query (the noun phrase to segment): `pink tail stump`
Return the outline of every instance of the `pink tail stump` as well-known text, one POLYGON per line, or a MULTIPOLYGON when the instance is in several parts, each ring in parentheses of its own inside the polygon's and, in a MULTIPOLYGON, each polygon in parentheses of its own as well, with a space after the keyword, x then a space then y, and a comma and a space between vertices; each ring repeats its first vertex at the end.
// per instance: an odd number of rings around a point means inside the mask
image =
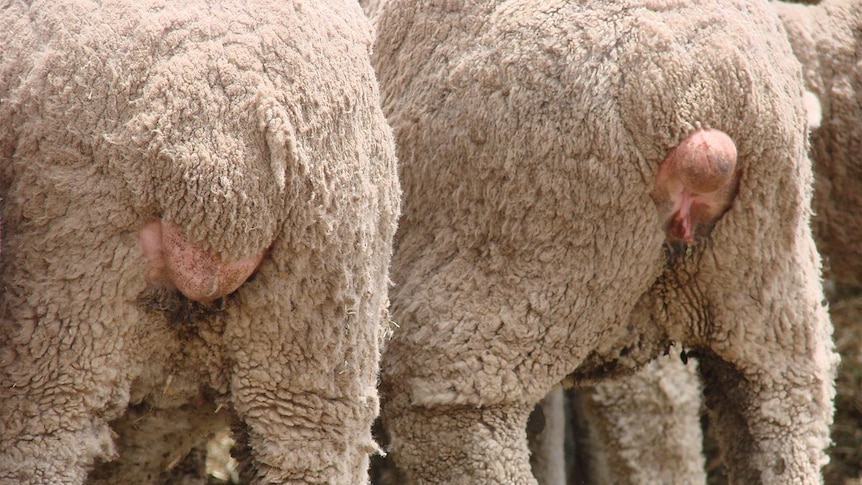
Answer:
POLYGON ((255 272, 264 256, 265 250, 255 255, 235 261, 224 260, 220 255, 211 253, 190 242, 175 225, 158 220, 146 224, 138 233, 138 241, 149 263, 147 279, 150 283, 176 288, 188 298, 199 302, 209 302, 230 294, 240 286, 255 272))
POLYGON ((669 239, 683 241, 688 244, 694 242, 697 225, 714 223, 730 206, 734 198, 738 176, 736 169, 737 152, 733 140, 721 130, 698 128, 670 151, 660 164, 652 196, 665 221, 665 230, 669 239))

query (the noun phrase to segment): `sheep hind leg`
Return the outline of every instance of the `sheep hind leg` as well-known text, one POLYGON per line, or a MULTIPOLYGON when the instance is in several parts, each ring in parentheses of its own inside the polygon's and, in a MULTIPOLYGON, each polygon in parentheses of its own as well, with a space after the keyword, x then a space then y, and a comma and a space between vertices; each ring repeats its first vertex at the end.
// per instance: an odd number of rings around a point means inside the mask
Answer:
POLYGON ((402 396, 396 396, 384 406, 384 422, 391 437, 391 452, 398 467, 405 471, 415 484, 456 483, 489 484, 536 485, 530 466, 526 432, 527 418, 534 406, 513 404, 483 407, 467 406, 444 406, 431 408, 405 405, 402 396))
MULTIPOLYGON (((12 316, 0 322, 0 484, 81 484, 95 461, 116 459, 116 450, 108 421, 119 414, 126 407, 128 392, 126 376, 117 370, 126 360, 126 354, 116 340, 94 337, 94 329, 103 329, 100 321, 85 310, 99 311, 97 305, 84 305, 85 309, 80 315, 49 315, 40 319, 31 318, 36 310, 14 300, 10 291, 4 303, 10 305, 12 316)), ((25 294, 39 294, 39 288, 20 291, 25 294)), ((58 294, 66 292, 50 287, 45 293, 58 294)), ((86 294, 70 285, 69 294, 86 294)), ((81 279, 81 284, 102 287, 93 282, 81 279)), ((61 311, 66 307, 56 306, 61 311)))
MULTIPOLYGON (((240 482, 255 485, 275 483, 290 484, 367 483, 369 455, 376 450, 369 437, 363 436, 360 430, 348 425, 321 425, 321 429, 299 425, 295 427, 285 423, 273 424, 269 416, 253 417, 246 415, 244 419, 235 423, 231 429, 237 441, 230 454, 238 461, 240 482)), ((328 408, 325 412, 341 412, 346 415, 351 412, 346 406, 339 409, 324 405, 320 408, 328 408)))
POLYGON ((730 483, 759 483, 763 484, 820 483, 820 469, 827 461, 823 451, 828 442, 828 424, 831 420, 831 393, 828 388, 832 378, 825 378, 823 370, 795 363, 788 367, 809 368, 810 374, 770 376, 765 369, 755 370, 748 367, 744 373, 739 367, 706 350, 703 355, 698 355, 705 386, 705 403, 710 412, 710 424, 714 426, 718 443, 721 449, 730 483))
MULTIPOLYGON (((225 328, 225 345, 238 358, 231 369, 231 403, 238 419, 233 429, 237 445, 240 479, 251 485, 277 483, 286 484, 363 483, 367 482, 369 455, 378 450, 371 436, 371 427, 378 410, 378 399, 375 385, 377 328, 362 304, 349 320, 338 321, 336 312, 341 310, 334 305, 303 312, 293 311, 283 306, 303 299, 286 291, 276 294, 266 294, 269 304, 239 310, 225 328)), ((255 283, 263 287, 271 287, 265 272, 255 283)), ((284 284, 285 288, 305 291, 306 285, 284 284)), ((264 292, 255 297, 263 299, 264 292)))
POLYGON ((683 364, 676 356, 659 358, 632 375, 602 382, 596 385, 578 390, 579 410, 587 427, 589 474, 589 483, 642 484, 661 483, 706 483, 706 477, 700 421, 701 389, 695 361, 683 364))

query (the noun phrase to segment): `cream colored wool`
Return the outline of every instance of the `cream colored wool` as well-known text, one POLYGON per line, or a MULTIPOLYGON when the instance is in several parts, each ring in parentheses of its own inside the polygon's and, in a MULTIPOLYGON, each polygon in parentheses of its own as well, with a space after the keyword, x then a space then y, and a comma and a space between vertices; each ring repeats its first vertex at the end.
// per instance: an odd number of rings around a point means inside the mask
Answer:
MULTIPOLYGON (((836 284, 862 285, 862 225, 858 222, 862 209, 862 193, 859 186, 862 175, 862 37, 862 4, 857 0, 826 0, 815 6, 772 2, 785 27, 795 55, 802 63, 806 87, 816 95, 819 109, 817 124, 811 134, 811 154, 814 163, 815 181, 813 230, 819 249, 825 257, 827 274, 836 284)), ((588 419, 609 432, 596 434, 594 443, 599 449, 595 457, 599 468, 609 470, 595 483, 658 483, 650 478, 643 480, 643 470, 668 471, 681 483, 703 483, 704 478, 687 472, 704 460, 693 452, 696 445, 684 435, 700 433, 696 420, 698 409, 694 404, 679 410, 677 400, 698 390, 698 384, 692 380, 692 368, 676 370, 664 364, 661 369, 648 368, 631 378, 600 384, 595 391, 584 393, 584 398, 591 402, 588 419), (648 405, 627 410, 612 396, 636 393, 635 400, 674 404, 673 417, 648 405), (682 384, 675 393, 667 393, 652 382, 661 375, 669 376, 673 372, 680 372, 675 378, 682 384), (664 435, 663 454, 654 454, 653 437, 664 435), (619 465, 634 450, 651 450, 628 461, 629 467, 619 465), (644 424, 633 431, 623 425, 632 419, 644 424), (686 460, 673 455, 687 450, 692 455, 686 460)))
POLYGON ((577 483, 608 484, 705 484, 707 479, 702 445, 703 439, 700 420, 702 390, 697 373, 697 362, 693 359, 685 364, 673 353, 654 361, 631 376, 605 381, 579 391, 580 409, 588 428, 588 442, 589 470, 578 470, 575 479, 577 483))
POLYGON ((794 52, 802 63, 806 85, 819 99, 821 111, 821 125, 811 132, 811 155, 814 161, 815 183, 813 230, 820 250, 826 257, 827 275, 837 282, 858 286, 862 285, 862 226, 859 222, 859 215, 862 211, 862 3, 857 0, 824 0, 819 5, 807 6, 776 2, 774 4, 787 30, 794 52))
POLYGON ((406 202, 393 263, 393 315, 400 326, 383 357, 384 418, 395 460, 418 483, 532 483, 524 428, 531 406, 568 373, 581 383, 609 375, 610 369, 641 366, 676 342, 697 353, 734 483, 818 483, 826 456, 836 362, 819 275, 819 260, 809 228, 812 175, 808 158, 801 74, 777 18, 765 2, 710 2, 634 1, 583 5, 573 2, 412 2, 389 0, 380 13, 374 53, 387 115, 396 132, 406 202), (699 122, 727 133, 736 142, 741 178, 738 196, 707 238, 689 251, 664 250, 660 217, 649 195, 661 159, 699 122), (628 320, 633 311, 652 317, 628 320))
POLYGON ((371 28, 356 2, 332 0, 309 2, 279 0, 176 3, 156 0, 90 2, 83 0, 34 1, 8 0, 0 4, 0 172, 4 238, 0 306, 0 483, 82 484, 95 461, 114 458, 117 453, 109 426, 131 403, 168 411, 203 401, 224 404, 237 418, 251 452, 245 480, 250 483, 366 483, 368 454, 376 450, 369 428, 378 411, 377 379, 380 344, 388 324, 387 303, 388 267, 400 196, 392 135, 380 108, 375 76, 370 64, 371 28), (255 276, 223 301, 209 306, 193 305, 146 284, 146 261, 136 242, 136 232, 155 217, 178 226, 192 242, 233 260, 269 249, 255 276))

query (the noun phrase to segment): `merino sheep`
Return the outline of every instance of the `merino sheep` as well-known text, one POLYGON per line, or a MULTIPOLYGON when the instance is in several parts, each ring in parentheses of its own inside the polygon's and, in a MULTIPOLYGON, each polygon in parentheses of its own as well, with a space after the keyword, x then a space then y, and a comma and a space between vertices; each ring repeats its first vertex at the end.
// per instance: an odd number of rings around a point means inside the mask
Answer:
POLYGON ((813 204, 816 216, 813 220, 814 234, 821 252, 826 255, 828 277, 842 284, 862 286, 862 187, 862 3, 857 0, 824 0, 819 4, 810 6, 773 2, 783 22, 795 54, 802 64, 805 81, 808 88, 819 100, 821 123, 811 134, 811 155, 814 161, 815 189, 813 204))
POLYGON ((607 3, 524 0, 509 2, 412 2, 388 0, 380 13, 374 60, 389 121, 396 133, 405 201, 393 262, 392 312, 399 326, 384 356, 382 370, 383 415, 395 461, 418 483, 536 483, 531 475, 524 429, 532 405, 568 374, 575 382, 587 382, 645 364, 675 343, 698 357, 734 483, 818 483, 827 445, 837 360, 821 287, 819 261, 809 229, 812 174, 807 150, 801 74, 778 20, 766 2, 660 2, 635 0, 607 3))
MULTIPOLYGON (((813 231, 818 247, 828 263, 826 268, 828 277, 838 285, 859 286, 862 282, 862 169, 862 23, 862 4, 857 0, 825 0, 817 5, 802 5, 779 2, 772 3, 782 20, 795 55, 802 63, 805 85, 816 97, 809 122, 812 128, 810 153, 814 163, 815 181, 813 231)), ((581 395, 594 430, 590 438, 596 465, 593 475, 598 483, 656 483, 655 474, 674 477, 681 483, 701 483, 705 480, 697 469, 702 460, 697 444, 685 436, 700 432, 695 419, 699 411, 697 406, 680 407, 682 397, 698 391, 692 368, 673 370, 672 364, 662 364, 662 369, 648 368, 632 377, 599 384, 581 395), (671 393, 655 383, 662 377, 679 381, 675 391, 671 393), (633 396, 640 405, 635 407, 620 406, 620 396, 633 396), (655 435, 664 436, 663 447, 655 447, 655 435), (632 429, 623 425, 634 421, 642 424, 632 429)))
POLYGON ((368 455, 377 449, 369 428, 378 411, 377 377, 380 343, 389 323, 387 306, 388 264, 400 197, 392 134, 383 115, 369 54, 372 30, 356 2, 333 0, 310 2, 279 0, 174 3, 162 0, 42 1, 6 0, 0 9, 0 155, 0 192, 5 232, 0 287, 0 483, 82 484, 95 462, 117 457, 110 422, 122 417, 128 406, 191 420, 220 408, 231 410, 246 447, 245 480, 252 483, 365 483, 368 455))

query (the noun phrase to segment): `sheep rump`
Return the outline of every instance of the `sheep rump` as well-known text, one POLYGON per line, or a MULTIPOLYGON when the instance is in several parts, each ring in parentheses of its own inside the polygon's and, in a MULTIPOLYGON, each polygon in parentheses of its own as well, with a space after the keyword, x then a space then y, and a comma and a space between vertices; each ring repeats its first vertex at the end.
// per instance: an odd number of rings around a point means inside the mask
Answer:
MULTIPOLYGON (((812 130, 810 151, 815 175, 812 228, 817 246, 824 259, 825 275, 836 285, 859 286, 862 281, 862 239, 860 215, 862 211, 862 189, 858 186, 862 176, 862 57, 858 54, 862 41, 862 4, 856 0, 824 0, 815 5, 801 5, 775 1, 771 3, 780 17, 796 58, 801 61, 805 86, 814 96, 808 122, 812 130)), ((629 410, 621 409, 615 395, 637 392, 639 400, 675 405, 678 397, 698 390, 692 369, 680 369, 676 378, 683 385, 671 396, 652 381, 674 371, 666 364, 662 370, 649 368, 627 380, 603 383, 595 390, 588 390, 582 398, 594 404, 588 409, 589 421, 611 432, 597 435, 596 447, 603 453, 596 456, 597 468, 611 470, 615 477, 601 482, 655 483, 655 479, 642 479, 645 470, 662 471, 685 483, 705 482, 702 471, 693 471, 704 461, 699 448, 695 449, 685 435, 700 432, 696 419, 700 407, 696 404, 686 409, 676 408, 672 414, 646 406, 629 410), (660 434, 666 438, 661 447, 650 446, 651 437, 660 434), (632 431, 621 425, 633 419, 645 424, 632 431), (673 453, 690 453, 689 458, 681 459, 673 453), (662 448, 664 455, 651 454, 657 448, 662 448), (651 450, 647 454, 636 450, 651 450)))
POLYGON ((396 134, 405 199, 393 265, 392 313, 400 326, 386 350, 382 370, 383 415, 395 460, 419 483, 443 483, 466 479, 479 483, 532 484, 523 429, 533 404, 567 375, 582 384, 643 365, 675 343, 700 356, 709 403, 715 409, 732 480, 742 483, 816 482, 825 459, 836 360, 819 277, 819 260, 809 229, 812 174, 808 158, 800 72, 776 16, 765 2, 621 2, 585 5, 568 2, 411 2, 388 0, 379 13, 374 53, 385 109, 396 134), (660 161, 698 122, 731 135, 739 154, 740 186, 733 204, 705 241, 684 251, 664 244, 659 214, 649 195, 660 161))
POLYGON ((91 2, 80 0, 33 2, 8 0, 0 6, 0 57, 0 191, 4 229, 0 334, 0 482, 82 484, 94 463, 118 455, 108 423, 121 417, 129 403, 169 410, 203 401, 202 414, 215 407, 230 410, 248 441, 245 479, 253 483, 365 483, 368 454, 377 449, 369 430, 378 409, 376 386, 380 343, 388 324, 387 302, 388 264, 400 197, 391 132, 381 111, 375 77, 369 61, 371 27, 354 1, 182 2, 151 0, 91 2), (189 240, 210 252, 236 259, 268 251, 256 274, 234 293, 211 305, 197 304, 145 282, 146 262, 134 237, 139 229, 155 218, 177 225, 189 240))

